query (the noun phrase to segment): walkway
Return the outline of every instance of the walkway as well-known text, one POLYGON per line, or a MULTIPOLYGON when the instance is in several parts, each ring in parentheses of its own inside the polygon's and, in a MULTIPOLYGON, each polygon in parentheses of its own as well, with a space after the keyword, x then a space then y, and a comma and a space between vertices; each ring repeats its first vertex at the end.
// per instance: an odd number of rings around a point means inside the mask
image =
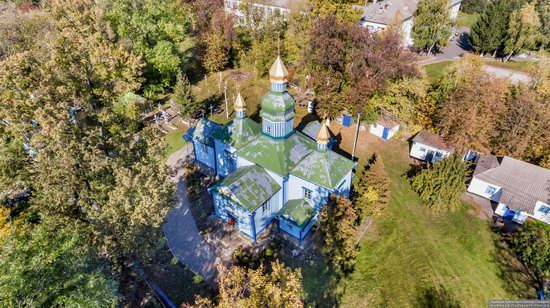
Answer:
POLYGON ((206 242, 197 229, 194 219, 189 208, 189 202, 185 183, 183 179, 183 164, 185 160, 189 158, 192 151, 192 145, 188 144, 168 158, 167 164, 172 167, 177 171, 172 180, 176 183, 177 189, 178 203, 174 209, 168 213, 166 222, 163 228, 170 248, 173 254, 178 258, 180 262, 187 266, 194 272, 202 275, 206 282, 212 285, 216 285, 217 272, 215 265, 219 260, 216 249, 210 244, 206 242))

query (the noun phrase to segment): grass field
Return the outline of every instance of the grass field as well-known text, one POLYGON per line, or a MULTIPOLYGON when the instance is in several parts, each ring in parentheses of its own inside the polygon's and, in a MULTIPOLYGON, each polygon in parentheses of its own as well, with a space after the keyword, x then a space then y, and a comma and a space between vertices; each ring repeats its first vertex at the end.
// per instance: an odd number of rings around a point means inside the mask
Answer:
POLYGON ((459 12, 456 20, 457 26, 462 27, 466 27, 471 28, 473 25, 477 20, 479 18, 479 14, 473 13, 475 14, 468 14, 463 12, 459 12))
MULTIPOLYGON (((342 300, 342 307, 386 306, 393 307, 425 306, 440 307, 451 307, 455 304, 465 307, 486 307, 488 299, 511 299, 525 296, 525 285, 508 272, 508 268, 503 268, 498 260, 496 246, 497 235, 492 232, 487 224, 478 218, 467 213, 467 206, 455 213, 439 217, 431 215, 413 191, 404 175, 409 168, 408 150, 407 143, 403 141, 392 140, 376 150, 381 156, 391 179, 391 201, 385 214, 376 221, 374 230, 366 235, 361 245, 355 271, 347 278, 341 281, 340 288, 345 290, 342 300), (512 292, 508 285, 519 286, 520 291, 512 292)), ((368 153, 362 153, 363 160, 367 157, 368 153)))
POLYGON ((441 61, 443 62, 439 62, 423 66, 423 68, 425 71, 427 75, 429 82, 432 83, 436 82, 443 74, 445 67, 446 67, 452 63, 454 62, 452 61, 441 61))
POLYGON ((488 65, 506 69, 519 71, 524 72, 526 72, 527 67, 534 62, 524 61, 513 61, 503 62, 500 60, 491 60, 483 62, 487 65, 488 65))
POLYGON ((177 129, 179 130, 175 130, 168 132, 165 136, 165 141, 167 145, 166 149, 165 150, 165 158, 167 158, 182 147, 183 147, 186 142, 182 137, 182 136, 186 131, 188 129, 177 129))

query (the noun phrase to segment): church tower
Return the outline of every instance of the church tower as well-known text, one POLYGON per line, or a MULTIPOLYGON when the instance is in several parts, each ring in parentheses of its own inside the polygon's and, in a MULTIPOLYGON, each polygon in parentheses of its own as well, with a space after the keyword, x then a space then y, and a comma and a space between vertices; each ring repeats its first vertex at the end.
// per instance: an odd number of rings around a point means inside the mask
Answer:
POLYGON ((246 105, 243 98, 242 97, 240 92, 239 91, 236 100, 235 98, 234 109, 236 113, 236 118, 241 119, 243 119, 245 116, 245 111, 246 105))
POLYGON ((264 96, 261 101, 261 110, 260 115, 262 118, 262 133, 274 139, 284 138, 292 134, 294 130, 293 125, 295 114, 294 110, 295 104, 294 98, 286 91, 288 72, 279 55, 269 70, 271 86, 271 91, 264 96))
POLYGON ((329 142, 330 138, 330 134, 326 124, 326 119, 325 119, 321 121, 321 125, 317 135, 316 138, 317 146, 317 150, 323 152, 327 150, 327 146, 329 142))

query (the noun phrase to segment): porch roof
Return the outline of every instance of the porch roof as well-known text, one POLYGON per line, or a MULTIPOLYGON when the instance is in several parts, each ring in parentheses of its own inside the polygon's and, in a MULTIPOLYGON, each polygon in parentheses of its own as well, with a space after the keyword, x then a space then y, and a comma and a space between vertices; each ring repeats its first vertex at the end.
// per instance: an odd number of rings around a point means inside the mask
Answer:
POLYGON ((277 216, 293 223, 303 230, 315 215, 315 211, 307 201, 303 199, 288 200, 280 211, 277 216))

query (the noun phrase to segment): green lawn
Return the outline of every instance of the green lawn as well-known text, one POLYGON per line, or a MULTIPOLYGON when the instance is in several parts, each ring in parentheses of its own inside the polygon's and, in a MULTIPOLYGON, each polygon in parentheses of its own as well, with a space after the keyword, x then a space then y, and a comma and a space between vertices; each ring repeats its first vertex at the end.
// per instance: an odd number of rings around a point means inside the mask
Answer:
POLYGON ((487 65, 488 65, 506 69, 520 71, 525 73, 529 65, 533 63, 534 62, 526 61, 513 61, 503 62, 500 60, 491 60, 483 62, 487 65))
MULTIPOLYGON (((391 201, 385 214, 375 221, 374 231, 367 233, 361 245, 355 270, 351 275, 340 282, 339 289, 345 290, 342 300, 342 306, 347 307, 385 306, 394 307, 426 306, 439 307, 452 307, 454 303, 464 307, 486 307, 488 299, 512 299, 525 296, 525 286, 514 277, 506 268, 499 265, 495 243, 497 235, 493 233, 485 222, 467 213, 467 207, 456 213, 438 217, 432 217, 413 191, 404 175, 409 168, 408 147, 405 141, 392 140, 376 150, 381 156, 391 179, 391 201), (519 286, 520 291, 512 293, 510 285, 519 286)), ((362 158, 364 162, 368 153, 362 153, 362 158)))
POLYGON ((445 68, 452 63, 454 62, 452 61, 441 61, 443 62, 439 62, 423 66, 423 68, 425 71, 427 75, 429 82, 432 83, 436 82, 443 74, 445 68))
POLYGON ((166 149, 165 150, 165 157, 167 158, 172 154, 181 148, 186 142, 182 137, 184 133, 185 133, 187 129, 177 129, 179 130, 174 130, 167 133, 164 138, 167 145, 166 149))
POLYGON ((476 22, 480 15, 476 13, 472 14, 468 14, 463 12, 459 12, 456 20, 457 26, 462 27, 466 27, 471 28, 475 22, 476 22))

